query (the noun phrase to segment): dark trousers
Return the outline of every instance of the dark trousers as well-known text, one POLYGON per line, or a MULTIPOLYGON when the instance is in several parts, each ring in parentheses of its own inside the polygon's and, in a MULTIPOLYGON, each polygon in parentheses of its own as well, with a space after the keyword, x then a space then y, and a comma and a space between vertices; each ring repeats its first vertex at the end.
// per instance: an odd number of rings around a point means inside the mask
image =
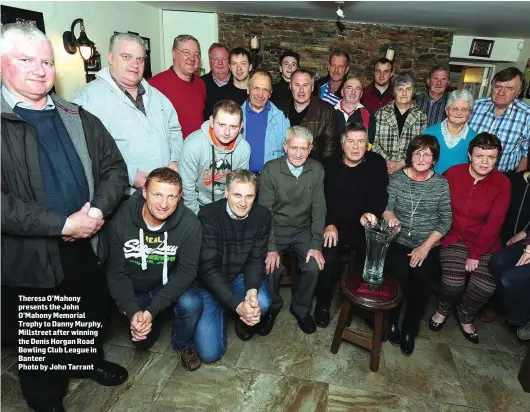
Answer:
MULTIPOLYGON (((95 353, 78 355, 66 354, 50 354, 45 357, 44 365, 59 364, 65 365, 69 364, 88 365, 96 363, 103 358, 102 345, 107 324, 109 295, 105 277, 100 270, 97 259, 92 250, 88 240, 80 240, 60 245, 60 256, 65 280, 57 287, 51 289, 2 287, 2 340, 14 344, 19 348, 19 322, 19 304, 45 304, 49 306, 49 302, 19 302, 19 295, 45 297, 56 295, 74 297, 80 297, 79 310, 67 313, 84 313, 86 318, 79 321, 92 321, 101 322, 103 327, 99 329, 93 345, 70 345, 74 347, 91 348, 95 353)), ((19 376, 22 392, 29 406, 34 409, 38 407, 42 408, 61 402, 67 390, 69 376, 87 377, 86 373, 73 372, 66 370, 49 371, 19 370, 19 376)), ((66 313, 61 310, 47 310, 40 313, 66 313)), ((77 339, 77 336, 60 336, 53 336, 62 339, 77 339)), ((44 330, 64 330, 67 328, 50 328, 43 327, 44 330)), ((58 321, 75 321, 75 319, 51 319, 58 321)), ((83 339, 91 339, 93 336, 78 336, 83 339)), ((51 302, 51 303, 62 306, 64 302, 51 302)), ((50 345, 40 345, 46 347, 50 345)))
MULTIPOLYGON (((319 274, 318 282, 316 292, 317 304, 325 309, 329 309, 332 301, 334 288, 337 282, 340 278, 344 267, 344 263, 341 258, 341 254, 344 248, 344 244, 339 241, 335 247, 323 247, 322 251, 325 261, 324 269, 319 274)), ((365 250, 357 247, 355 257, 355 264, 357 268, 362 268, 365 257, 365 250)))
MULTIPOLYGON (((394 242, 393 241, 388 250, 385 265, 385 272, 400 284, 407 302, 402 325, 402 332, 416 337, 419 331, 419 325, 427 307, 431 289, 431 284, 432 278, 439 265, 439 246, 432 249, 427 256, 422 265, 414 268, 410 268, 410 258, 408 255, 413 249, 394 242)), ((390 312, 389 320, 390 324, 396 324, 398 323, 402 305, 390 312)))
POLYGON ((498 290, 505 309, 509 322, 515 325, 521 325, 530 319, 530 264, 519 266, 515 266, 522 254, 525 246, 519 242, 504 248, 492 256, 489 263, 489 268, 494 278, 497 280, 498 290))
MULTIPOLYGON (((294 251, 297 257, 300 273, 297 282, 291 305, 293 312, 300 317, 304 317, 311 311, 313 294, 317 283, 319 270, 316 261, 312 258, 306 264, 306 257, 310 247, 311 234, 309 228, 301 230, 296 228, 281 228, 275 227, 276 248, 280 256, 289 248, 294 251)), ((281 269, 276 268, 274 272, 269 275, 269 284, 272 300, 271 311, 279 312, 283 306, 284 302, 279 292, 280 285, 281 269)))

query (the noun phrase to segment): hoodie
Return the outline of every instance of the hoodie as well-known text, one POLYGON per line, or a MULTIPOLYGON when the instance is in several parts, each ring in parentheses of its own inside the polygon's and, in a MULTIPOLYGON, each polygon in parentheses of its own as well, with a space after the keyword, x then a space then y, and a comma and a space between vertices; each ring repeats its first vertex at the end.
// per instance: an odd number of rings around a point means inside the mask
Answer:
POLYGON ((198 214, 200 207, 220 199, 224 198, 225 180, 226 176, 230 171, 238 169, 248 169, 250 160, 250 145, 241 134, 224 150, 215 146, 213 132, 210 128, 210 121, 205 121, 199 129, 187 137, 184 143, 179 164, 179 170, 183 183, 183 196, 184 204, 196 214, 198 214))
POLYGON ((141 212, 146 201, 139 190, 127 201, 122 204, 112 221, 110 231, 110 246, 107 277, 110 292, 120 311, 130 318, 137 312, 142 310, 136 300, 135 292, 148 292, 162 285, 161 290, 155 295, 147 309, 153 317, 179 299, 196 278, 202 237, 201 225, 197 217, 183 204, 179 203, 174 213, 167 219, 162 227, 155 231, 148 229, 141 212))
POLYGON ((131 194, 135 192, 133 185, 137 171, 143 171, 147 173, 159 167, 168 166, 170 162, 179 160, 183 139, 182 131, 177 114, 171 103, 163 94, 143 80, 140 81, 145 90, 143 97, 146 114, 144 115, 117 86, 110 74, 109 68, 105 68, 96 73, 96 79, 80 89, 74 97, 73 102, 81 106, 99 118, 114 139, 127 165, 129 177, 129 186, 127 194, 131 194))

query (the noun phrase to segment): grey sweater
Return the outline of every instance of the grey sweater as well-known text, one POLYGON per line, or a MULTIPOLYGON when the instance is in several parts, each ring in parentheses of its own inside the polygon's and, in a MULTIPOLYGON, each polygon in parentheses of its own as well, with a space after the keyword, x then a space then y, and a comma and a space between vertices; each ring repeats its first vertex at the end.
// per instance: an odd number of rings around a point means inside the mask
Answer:
POLYGON ((326 205, 324 193, 324 170, 321 163, 309 157, 304 165, 302 173, 298 179, 292 174, 287 164, 287 160, 284 156, 278 159, 271 160, 264 165, 260 180, 259 203, 271 210, 273 217, 273 222, 269 240, 268 252, 276 251, 275 228, 310 228, 311 232, 310 249, 321 250, 322 246, 326 214, 326 205))
POLYGON ((433 231, 440 232, 444 237, 451 227, 452 219, 451 202, 449 188, 447 181, 442 175, 435 174, 426 181, 414 181, 405 174, 404 170, 400 170, 390 177, 388 189, 389 198, 386 210, 392 212, 401 223, 401 230, 394 240, 398 243, 413 248, 420 246, 429 236, 433 231), (412 218, 412 227, 411 220, 413 207, 415 212, 412 218))

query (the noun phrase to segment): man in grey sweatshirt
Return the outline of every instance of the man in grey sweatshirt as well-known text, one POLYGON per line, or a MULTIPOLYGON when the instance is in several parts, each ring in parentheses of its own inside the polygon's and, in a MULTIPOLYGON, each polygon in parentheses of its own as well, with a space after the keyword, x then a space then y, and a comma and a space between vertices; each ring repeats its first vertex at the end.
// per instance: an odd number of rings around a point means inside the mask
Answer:
POLYGON ((279 293, 280 275, 280 255, 289 248, 296 252, 300 273, 291 305, 290 311, 297 320, 302 331, 309 334, 315 332, 316 326, 310 313, 313 294, 317 282, 318 272, 324 268, 324 259, 321 251, 326 214, 326 204, 324 194, 324 170, 321 163, 309 157, 312 147, 313 137, 310 131, 304 127, 294 126, 287 130, 286 139, 283 145, 286 156, 267 162, 263 169, 260 180, 259 203, 271 210, 273 217, 273 223, 269 240, 268 252, 265 264, 272 296, 272 306, 262 321, 262 326, 259 332, 262 336, 269 334, 272 329, 276 317, 283 305, 283 300, 279 293))
POLYGON ((250 146, 241 134, 243 114, 240 105, 230 100, 222 100, 215 104, 212 115, 208 121, 204 122, 200 129, 194 132, 186 138, 181 155, 179 170, 183 183, 183 199, 185 205, 197 214, 202 206, 223 198, 225 193, 225 183, 226 175, 232 170, 249 168, 250 154, 250 146))

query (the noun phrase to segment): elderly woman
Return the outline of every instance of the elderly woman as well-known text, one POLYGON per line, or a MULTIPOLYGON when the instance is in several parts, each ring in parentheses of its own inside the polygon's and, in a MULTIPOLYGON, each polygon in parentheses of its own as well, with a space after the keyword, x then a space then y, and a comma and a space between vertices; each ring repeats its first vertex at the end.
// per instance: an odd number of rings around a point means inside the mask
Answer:
POLYGON ((469 163, 453 166, 444 173, 450 187, 453 219, 450 231, 442 241, 440 256, 442 276, 439 292, 438 309, 431 318, 429 326, 432 331, 440 331, 447 316, 455 309, 464 337, 472 343, 479 344, 479 338, 473 323, 476 314, 494 293, 496 284, 488 268, 488 264, 492 254, 501 248, 500 231, 510 203, 511 185, 509 179, 495 168, 502 149, 500 140, 494 135, 484 132, 477 135, 469 144, 469 163))
POLYGON ((470 116, 474 99, 470 92, 466 90, 455 90, 449 94, 445 110, 448 117, 440 123, 433 125, 426 129, 424 133, 432 135, 436 137, 440 145, 440 157, 434 167, 434 171, 440 174, 444 172, 450 167, 458 164, 467 163, 468 159, 468 148, 470 140, 475 137, 477 133, 473 129, 468 126, 467 122, 470 116))
POLYGON ((377 153, 381 154, 387 162, 387 170, 390 175, 405 167, 405 153, 409 144, 413 137, 421 133, 426 129, 428 121, 427 117, 423 111, 413 104, 413 100, 416 84, 414 77, 408 73, 401 73, 393 79, 393 87, 395 100, 376 112, 375 117, 375 137, 372 150, 377 153))
MULTIPOLYGON (((431 170, 438 158, 440 149, 436 137, 428 135, 417 135, 409 144, 406 153, 406 167, 391 176, 388 189, 389 199, 383 216, 391 227, 400 226, 400 231, 390 246, 386 257, 385 272, 399 283, 403 288, 407 302, 402 324, 402 334, 398 325, 401 306, 390 312, 388 340, 396 346, 400 346, 403 354, 408 356, 412 354, 419 329, 419 325, 428 304, 432 277, 438 267, 439 241, 449 231, 451 224, 451 209, 449 187, 445 178, 431 170)), ((363 224, 374 216, 365 214, 360 220, 363 224)))

